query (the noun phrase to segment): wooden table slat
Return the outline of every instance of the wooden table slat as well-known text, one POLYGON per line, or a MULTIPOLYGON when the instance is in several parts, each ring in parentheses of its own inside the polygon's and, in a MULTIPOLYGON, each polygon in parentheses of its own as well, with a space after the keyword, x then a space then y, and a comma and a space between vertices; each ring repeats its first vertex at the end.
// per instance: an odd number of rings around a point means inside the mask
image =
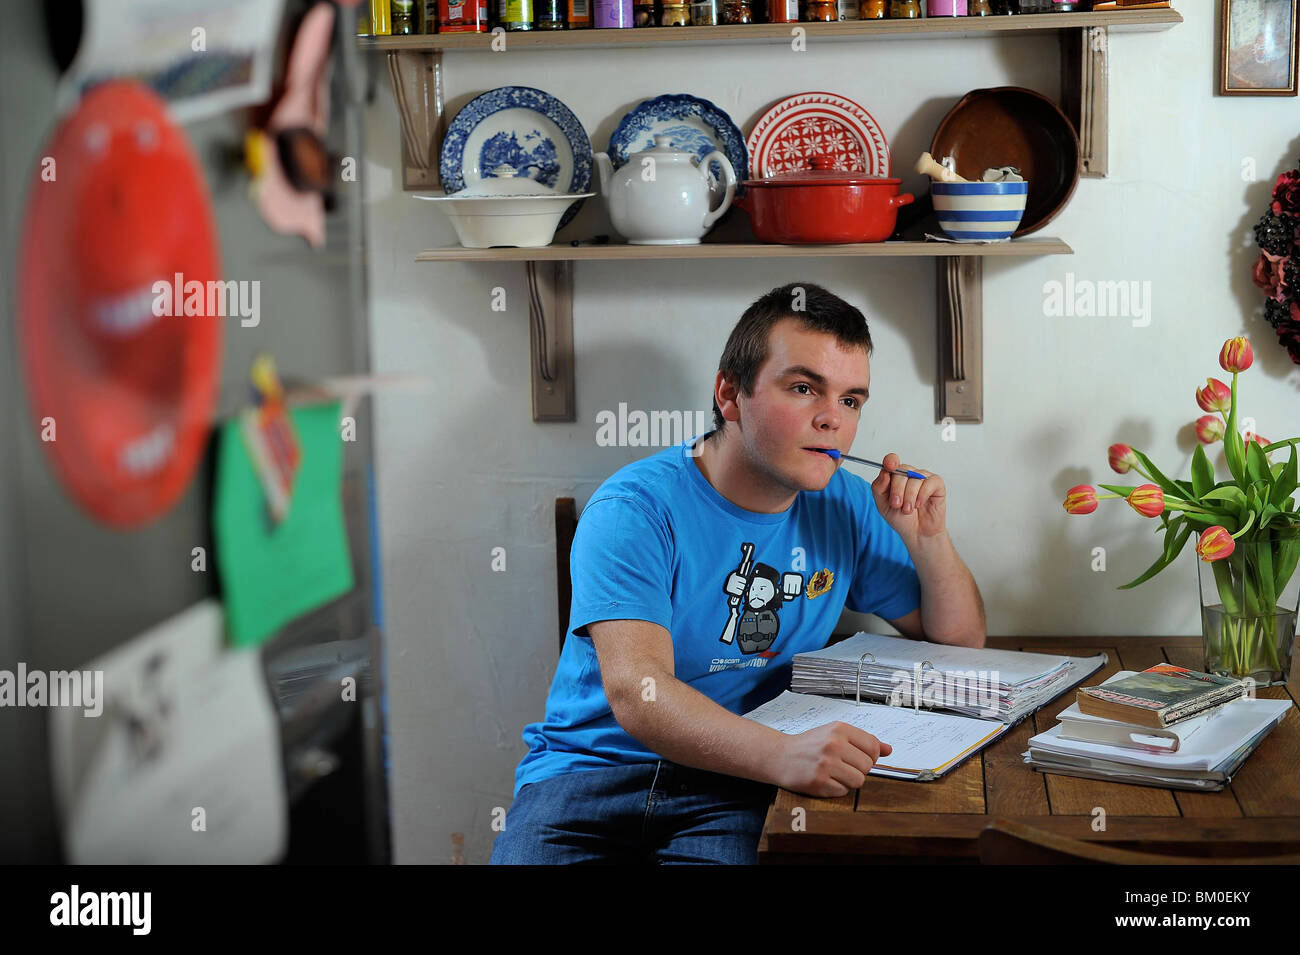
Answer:
POLYGON ((1020 723, 984 752, 984 771, 987 811, 991 816, 1014 815, 1050 815, 1050 809, 1045 775, 1030 770, 1024 765, 1023 754, 1028 748, 1028 739, 1036 733, 1033 719, 1029 718, 1020 723))
POLYGON ((856 793, 851 791, 844 796, 835 798, 822 798, 796 793, 779 788, 773 804, 787 819, 793 819, 793 810, 801 807, 807 812, 829 812, 833 811, 852 812, 856 798, 856 793))
POLYGON ((940 779, 927 783, 871 776, 860 790, 857 806, 857 812, 926 813, 981 813, 985 811, 983 764, 979 753, 940 779))

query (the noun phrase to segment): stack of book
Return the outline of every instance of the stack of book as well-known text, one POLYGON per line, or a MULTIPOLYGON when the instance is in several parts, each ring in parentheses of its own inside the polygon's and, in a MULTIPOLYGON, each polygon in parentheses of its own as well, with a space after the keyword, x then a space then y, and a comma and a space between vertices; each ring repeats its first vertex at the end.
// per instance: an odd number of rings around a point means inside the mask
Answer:
POLYGON ((792 692, 831 695, 851 700, 886 700, 890 705, 948 710, 968 716, 1014 723, 1080 681, 1104 661, 1008 650, 966 648, 861 632, 850 638, 817 651, 794 655, 791 688, 792 692), (1086 662, 1089 666, 1086 672, 1080 666, 1086 662))
POLYGON ((1284 717, 1290 701, 1251 698, 1246 682, 1167 665, 1159 665, 1142 672, 1121 671, 1097 687, 1079 688, 1076 702, 1058 715, 1059 725, 1030 739, 1024 762, 1040 772, 1182 789, 1215 791, 1223 789, 1251 753, 1284 717))

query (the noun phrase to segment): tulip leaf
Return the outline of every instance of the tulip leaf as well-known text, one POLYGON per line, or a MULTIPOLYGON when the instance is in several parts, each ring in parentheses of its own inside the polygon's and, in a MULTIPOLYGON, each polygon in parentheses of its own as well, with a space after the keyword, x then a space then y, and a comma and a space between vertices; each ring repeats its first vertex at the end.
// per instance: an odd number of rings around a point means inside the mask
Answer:
POLYGON ((1198 444, 1194 452, 1191 468, 1193 493, 1198 499, 1214 487, 1214 476, 1213 467, 1205 453, 1202 445, 1198 444))
POLYGON ((1274 592, 1280 595, 1300 562, 1300 537, 1292 536, 1282 540, 1279 552, 1279 558, 1275 565, 1274 592))
POLYGON ((1185 544, 1193 529, 1189 526, 1184 526, 1174 542, 1172 548, 1166 548, 1166 553, 1173 553, 1169 558, 1164 553, 1139 577, 1125 585, 1121 585, 1118 589, 1131 589, 1152 578, 1174 560, 1185 544))
POLYGON ((1187 522, 1186 516, 1180 516, 1170 521, 1163 548, 1166 561, 1172 560, 1176 555, 1173 549, 1178 534, 1181 530, 1182 525, 1187 522))
POLYGON ((1291 497, 1298 485, 1298 460, 1296 447, 1292 445, 1290 459, 1283 465, 1280 474, 1276 474, 1270 501, 1273 505, 1280 505, 1291 497))
POLYGON ((1181 499, 1184 495, 1183 491, 1176 483, 1160 472, 1142 452, 1133 448, 1133 452, 1152 479, 1161 489, 1164 493, 1181 499))
POLYGON ((1097 486, 1112 493, 1118 494, 1125 498, 1135 489, 1130 486, 1119 486, 1099 483, 1097 486))
POLYGON ((1271 504, 1265 504, 1261 513, 1259 524, 1260 528, 1267 527, 1271 521, 1282 513, 1280 509, 1271 504))
POLYGON ((1240 509, 1244 509, 1246 505, 1246 496, 1239 486, 1232 484, 1227 484, 1210 490, 1201 495, 1202 502, 1217 501, 1225 501, 1233 504, 1240 509))
POLYGON ((1261 446, 1253 440, 1246 445, 1246 471, 1248 479, 1252 482, 1265 481, 1271 490, 1272 484, 1272 476, 1268 462, 1261 446))
POLYGON ((1230 484, 1226 484, 1208 491, 1203 495, 1200 503, 1203 508, 1239 519, 1243 517, 1247 507, 1247 501, 1245 493, 1237 486, 1230 484))
POLYGON ((1215 514, 1205 514, 1189 512, 1185 515, 1189 521, 1201 524, 1207 527, 1223 524, 1225 520, 1231 519, 1215 514))
POLYGON ((1236 373, 1234 373, 1231 389, 1231 401, 1229 415, 1226 422, 1224 442, 1225 455, 1232 477, 1239 483, 1243 482, 1245 473, 1244 462, 1244 450, 1240 435, 1237 429, 1237 414, 1236 373))

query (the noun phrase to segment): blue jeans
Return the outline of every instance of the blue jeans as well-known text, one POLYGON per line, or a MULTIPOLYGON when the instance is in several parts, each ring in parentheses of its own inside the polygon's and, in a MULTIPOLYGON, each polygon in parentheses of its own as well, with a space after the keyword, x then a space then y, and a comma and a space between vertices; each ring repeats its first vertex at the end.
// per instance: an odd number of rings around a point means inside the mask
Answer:
POLYGON ((518 793, 493 848, 490 864, 567 864, 594 863, 639 864, 756 864, 759 838, 775 789, 769 784, 662 762, 572 772, 525 785, 518 793))

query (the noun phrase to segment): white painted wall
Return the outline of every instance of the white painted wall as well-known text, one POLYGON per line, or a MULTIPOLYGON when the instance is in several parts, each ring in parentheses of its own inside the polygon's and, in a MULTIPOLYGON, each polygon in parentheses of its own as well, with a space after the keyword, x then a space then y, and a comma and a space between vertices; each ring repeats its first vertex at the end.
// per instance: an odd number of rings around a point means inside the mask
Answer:
MULTIPOLYGON (((374 365, 380 370, 422 372, 437 383, 434 395, 382 397, 376 427, 390 700, 393 839, 398 862, 447 862, 452 832, 465 832, 468 862, 488 860, 493 808, 509 806, 523 724, 541 717, 556 658, 553 498, 574 495, 581 507, 605 476, 654 449, 597 447, 594 422, 600 409, 708 410, 715 365, 730 328, 750 301, 773 286, 798 279, 822 283, 864 309, 876 344, 871 400, 853 450, 877 458, 890 451, 944 476, 950 492, 950 532, 983 591, 990 633, 1142 635, 1199 632, 1192 553, 1137 591, 1115 591, 1154 560, 1158 537, 1119 501, 1089 517, 1067 517, 1059 505, 1071 484, 1116 478, 1106 466, 1106 446, 1122 439, 1149 452, 1162 468, 1186 477, 1193 448, 1194 388, 1217 371, 1216 352, 1226 336, 1249 334, 1260 357, 1243 380, 1245 410, 1270 440, 1294 435, 1300 375, 1257 313, 1250 227, 1263 209, 1274 178, 1300 155, 1300 100, 1216 97, 1215 3, 1180 3, 1185 23, 1164 33, 1111 35, 1111 178, 1081 181, 1069 208, 1043 231, 1071 243, 1076 254, 985 264, 985 424, 958 426, 956 442, 944 443, 933 417, 935 278, 930 260, 580 263, 576 269, 577 422, 535 425, 530 412, 526 292, 523 265, 415 264, 418 249, 456 242, 441 212, 400 190, 398 119, 386 82, 368 116, 369 253, 374 365), (1080 280, 1150 282, 1152 320, 1139 329, 1130 318, 1045 318, 1042 286, 1070 271, 1080 280), (1094 546, 1108 549, 1107 573, 1089 570, 1094 546), (489 571, 493 547, 507 548, 507 572, 489 571), (508 312, 490 311, 491 289, 506 289, 508 312), (1246 159, 1256 162, 1257 182, 1242 180, 1246 159)), ((768 105, 793 92, 820 87, 862 102, 887 132, 905 188, 922 186, 909 168, 952 103, 971 88, 1018 84, 1058 95, 1057 48, 1053 37, 815 44, 804 54, 779 46, 553 53, 453 54, 445 58, 449 116, 481 91, 507 84, 538 85, 570 105, 600 151, 622 115, 645 97, 687 91, 719 103, 746 133, 768 105)), ((589 201, 564 238, 611 231, 598 201, 589 201)))

